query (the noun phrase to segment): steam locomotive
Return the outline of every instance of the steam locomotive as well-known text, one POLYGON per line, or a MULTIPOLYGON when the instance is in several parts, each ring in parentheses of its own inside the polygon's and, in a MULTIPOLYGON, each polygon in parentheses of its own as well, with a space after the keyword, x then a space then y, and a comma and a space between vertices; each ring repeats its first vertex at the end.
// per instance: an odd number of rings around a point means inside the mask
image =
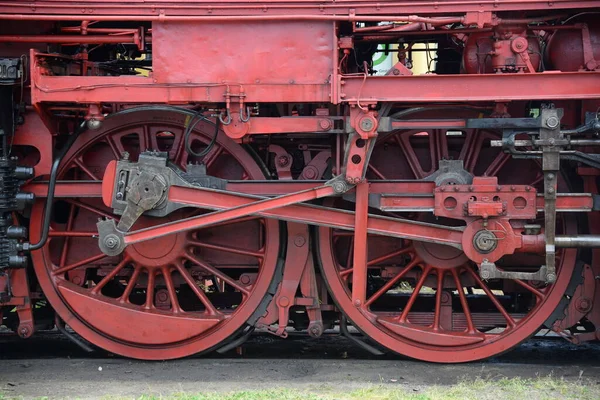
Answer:
POLYGON ((27 338, 42 330, 59 330, 83 348, 97 347, 127 357, 156 360, 239 347, 256 331, 283 337, 297 331, 315 338, 332 333, 347 336, 354 344, 376 354, 390 351, 425 361, 448 363, 481 360, 504 352, 542 331, 576 343, 600 339, 600 152, 600 1, 541 0, 381 0, 207 1, 20 0, 0 3, 0 312, 5 333, 27 338))

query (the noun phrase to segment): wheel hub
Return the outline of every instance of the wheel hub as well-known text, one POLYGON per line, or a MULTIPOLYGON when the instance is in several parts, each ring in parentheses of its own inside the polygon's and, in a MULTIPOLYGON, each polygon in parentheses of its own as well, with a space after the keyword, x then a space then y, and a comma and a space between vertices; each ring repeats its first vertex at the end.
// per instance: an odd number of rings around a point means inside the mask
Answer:
POLYGON ((474 235, 473 240, 473 244, 476 250, 482 254, 486 254, 492 252, 497 246, 497 242, 498 238, 494 234, 493 232, 486 230, 480 230, 474 235))
MULTIPOLYGON (((130 256, 133 261, 141 265, 156 266, 168 265, 176 261, 184 253, 187 240, 186 232, 166 236, 134 244, 127 247, 125 251, 126 255, 130 256)), ((173 220, 173 218, 161 218, 159 219, 147 217, 140 217, 136 224, 136 229, 141 229, 146 228, 173 220)))

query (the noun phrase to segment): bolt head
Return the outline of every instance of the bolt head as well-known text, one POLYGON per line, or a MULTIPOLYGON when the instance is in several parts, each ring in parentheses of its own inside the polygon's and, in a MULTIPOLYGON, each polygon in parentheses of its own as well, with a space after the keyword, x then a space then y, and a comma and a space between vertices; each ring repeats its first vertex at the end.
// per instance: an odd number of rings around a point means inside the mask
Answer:
POLYGON ((114 235, 110 235, 105 239, 104 243, 108 248, 113 249, 117 247, 119 242, 119 241, 114 235))
POLYGON ((546 124, 549 128, 553 129, 559 126, 559 121, 557 117, 553 116, 551 116, 546 120, 546 124))
POLYGON ((284 296, 279 299, 279 305, 283 307, 287 307, 290 303, 290 300, 286 297, 284 296))
POLYGON ((374 127, 375 125, 371 117, 364 117, 360 122, 360 129, 364 131, 371 131, 374 127))
POLYGON ((280 156, 277 161, 279 165, 279 166, 284 167, 288 165, 289 163, 289 157, 287 156, 280 156))
POLYGON ((102 125, 102 123, 100 120, 92 118, 93 119, 89 119, 86 124, 88 129, 91 130, 95 130, 99 129, 102 125))
POLYGON ((159 302, 165 302, 168 300, 168 296, 166 292, 162 291, 159 291, 156 295, 156 300, 159 302))
POLYGON ((490 278, 490 274, 489 271, 482 271, 480 274, 481 278, 484 279, 488 279, 490 278))
POLYGON ((306 240, 303 235, 298 235, 294 238, 294 242, 295 246, 300 247, 304 246, 305 242, 306 244, 306 240))
MULTIPOLYGON (((337 193, 344 193, 346 189, 346 185, 345 183, 340 181, 335 181, 332 186, 334 191, 337 193)), ((350 178, 347 179, 350 180, 350 178)))
POLYGON ((321 129, 325 131, 331 129, 332 125, 330 120, 326 119, 322 119, 319 121, 319 125, 321 129))
POLYGON ((31 332, 30 328, 27 326, 23 326, 19 328, 18 332, 20 337, 25 338, 30 336, 31 332))

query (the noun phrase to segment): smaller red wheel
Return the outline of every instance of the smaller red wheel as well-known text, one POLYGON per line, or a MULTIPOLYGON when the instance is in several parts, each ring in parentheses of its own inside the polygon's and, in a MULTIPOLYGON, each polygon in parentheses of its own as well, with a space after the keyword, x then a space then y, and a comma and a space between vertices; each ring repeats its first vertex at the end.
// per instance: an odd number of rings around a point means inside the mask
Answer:
MULTIPOLYGON (((461 251, 448 246, 370 235, 368 239, 367 290, 365 301, 354 302, 352 282, 354 237, 352 232, 339 231, 321 227, 318 232, 319 252, 323 274, 332 296, 342 311, 355 326, 374 341, 400 354, 431 362, 467 362, 491 357, 510 349, 537 332, 558 306, 570 281, 576 261, 576 249, 561 250, 557 257, 557 281, 551 285, 514 279, 483 281, 479 276, 476 265, 461 251)), ((501 184, 525 184, 540 187, 544 178, 538 163, 530 160, 513 160, 499 149, 490 147, 489 139, 498 139, 498 132, 472 130, 460 131, 430 130, 426 131, 398 131, 379 138, 372 155, 367 176, 369 180, 422 179, 438 171, 440 159, 462 160, 466 172, 472 176, 497 176, 501 184)), ((497 264, 504 269, 537 270, 545 261, 542 255, 521 254, 502 257, 497 264)), ((576 233, 576 220, 564 217, 558 220, 557 232, 576 233)), ((430 221, 431 216, 422 212, 391 216, 445 224, 444 220, 430 221)), ((352 204, 336 203, 340 207, 354 208, 352 204)), ((561 192, 568 190, 563 180, 561 192)), ((424 118, 415 112, 414 118, 424 118)), ((439 117, 447 116, 439 111, 439 117)), ((454 112, 449 117, 458 117, 454 112)), ((462 222, 447 221, 454 224, 462 222)))

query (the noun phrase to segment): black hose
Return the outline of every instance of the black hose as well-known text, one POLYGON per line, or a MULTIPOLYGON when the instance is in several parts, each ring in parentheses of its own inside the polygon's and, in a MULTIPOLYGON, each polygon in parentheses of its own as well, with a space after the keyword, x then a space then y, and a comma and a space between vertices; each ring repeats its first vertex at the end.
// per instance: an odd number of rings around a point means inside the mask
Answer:
POLYGON ((60 317, 57 313, 55 316, 55 325, 59 331, 63 334, 70 340, 78 346, 83 350, 88 353, 94 352, 94 349, 86 343, 67 330, 65 323, 60 317))
POLYGON ((372 354, 379 356, 385 354, 385 353, 374 347, 366 343, 352 335, 348 330, 347 325, 347 320, 345 316, 342 316, 340 320, 340 330, 341 334, 350 340, 358 346, 372 354))
POLYGON ((44 209, 42 233, 40 240, 36 243, 28 246, 27 250, 31 251, 41 249, 46 243, 48 238, 52 214, 56 183, 58 175, 58 170, 60 165, 68 151, 79 136, 85 129, 85 122, 79 126, 72 135, 70 135, 67 141, 62 147, 53 162, 51 169, 50 178, 48 188, 48 192, 44 209))
POLYGON ((220 120, 217 117, 215 124, 215 132, 211 140, 206 148, 199 153, 194 152, 191 147, 191 144, 189 138, 191 133, 195 127, 200 121, 204 121, 211 122, 205 116, 198 112, 192 119, 188 125, 185 131, 183 140, 185 145, 186 151, 191 155, 195 157, 202 158, 206 156, 211 150, 216 142, 218 136, 220 120))

